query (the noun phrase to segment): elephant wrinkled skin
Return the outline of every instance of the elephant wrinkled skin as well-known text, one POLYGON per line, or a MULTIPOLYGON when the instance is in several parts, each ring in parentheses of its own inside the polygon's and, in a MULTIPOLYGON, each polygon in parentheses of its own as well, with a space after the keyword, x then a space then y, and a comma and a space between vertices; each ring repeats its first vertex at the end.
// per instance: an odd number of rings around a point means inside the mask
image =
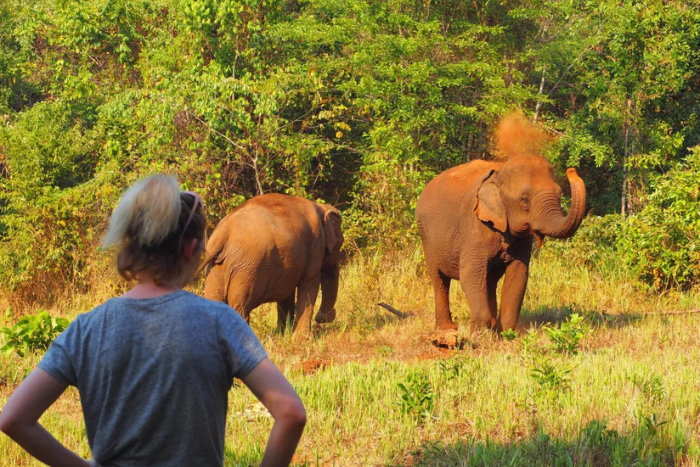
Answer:
POLYGON ((573 168, 566 171, 572 193, 571 208, 567 216, 563 215, 560 203, 561 189, 555 182, 551 165, 543 157, 518 155, 501 162, 476 160, 445 171, 430 182, 419 197, 416 214, 428 271, 435 293, 436 328, 445 330, 457 328, 452 319, 449 303, 449 290, 452 279, 459 280, 468 301, 472 331, 484 325, 497 331, 514 328, 519 317, 528 279, 528 271, 534 237, 540 244, 544 236, 563 238, 573 235, 580 224, 585 210, 586 196, 584 183, 573 168), (504 276, 499 316, 496 295, 498 281, 504 276))
POLYGON ((226 302, 235 309, 248 321, 251 311, 263 303, 276 302, 278 310, 278 328, 283 331, 287 323, 294 321, 294 336, 310 334, 312 314, 320 286, 322 291, 322 301, 316 322, 331 322, 335 317, 335 304, 338 288, 340 251, 343 241, 340 212, 333 207, 301 198, 278 194, 265 194, 253 198, 240 205, 220 222, 207 243, 204 265, 206 272, 205 296, 209 299, 226 302))

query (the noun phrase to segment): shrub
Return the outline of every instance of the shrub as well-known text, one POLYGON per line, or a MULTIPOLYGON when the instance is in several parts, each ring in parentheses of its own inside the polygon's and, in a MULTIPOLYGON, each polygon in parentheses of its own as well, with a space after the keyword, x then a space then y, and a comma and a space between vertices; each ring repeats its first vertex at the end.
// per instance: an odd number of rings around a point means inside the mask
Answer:
POLYGON ((511 341, 516 339, 517 337, 517 332, 513 329, 508 329, 510 330, 505 330, 501 332, 501 336, 502 336, 504 340, 511 341))
POLYGON ((556 257, 564 257, 572 264, 581 265, 591 268, 600 268, 605 264, 619 262, 619 254, 617 250, 617 241, 622 228, 622 220, 620 214, 609 214, 604 216, 589 216, 584 219, 576 233, 572 238, 564 240, 552 239, 547 240, 544 251, 556 257))
POLYGON ((531 368, 530 375, 538 385, 538 390, 545 394, 553 396, 566 391, 570 390, 570 376, 572 369, 565 366, 561 365, 549 358, 544 358, 531 368))
POLYGON ((642 199, 644 206, 640 212, 628 218, 623 227, 623 232, 617 243, 618 247, 623 258, 640 279, 658 288, 678 287, 685 289, 700 283, 700 211, 698 207, 700 200, 700 173, 697 169, 700 164, 700 146, 693 148, 691 155, 673 170, 658 178, 653 186, 653 192, 642 199))
POLYGON ((53 340, 69 325, 69 321, 63 318, 52 318, 46 311, 41 311, 36 316, 28 315, 23 317, 11 328, 3 327, 0 332, 5 334, 7 342, 0 350, 6 353, 16 352, 18 355, 23 357, 29 353, 39 351, 46 351, 53 340))
POLYGON ((400 407, 401 413, 414 417, 420 422, 431 416, 435 405, 435 395, 431 384, 427 375, 421 372, 415 372, 408 375, 405 383, 398 383, 398 387, 400 392, 400 401, 397 403, 400 407))
POLYGON ((555 350, 562 353, 577 354, 579 349, 581 339, 590 332, 590 329, 582 316, 574 312, 566 322, 561 323, 559 327, 545 326, 543 328, 552 342, 555 350))

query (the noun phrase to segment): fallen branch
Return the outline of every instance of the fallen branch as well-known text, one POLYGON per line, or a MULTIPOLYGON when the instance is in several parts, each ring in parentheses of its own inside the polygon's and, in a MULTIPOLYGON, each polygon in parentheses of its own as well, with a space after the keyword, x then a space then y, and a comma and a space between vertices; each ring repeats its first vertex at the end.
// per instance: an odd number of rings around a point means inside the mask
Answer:
POLYGON ((400 311, 385 303, 381 302, 376 304, 377 305, 384 308, 395 315, 402 319, 404 319, 413 316, 413 313, 405 313, 400 311))
POLYGON ((661 311, 657 312, 641 313, 644 315, 680 315, 685 314, 700 313, 700 309, 693 309, 689 310, 681 310, 661 311))
POLYGON ((682 315, 689 314, 700 313, 700 309, 691 309, 689 310, 672 310, 664 311, 648 312, 636 313, 627 311, 620 314, 610 314, 603 311, 599 311, 595 312, 603 319, 606 319, 606 317, 611 317, 616 318, 622 316, 652 316, 675 315, 682 315))

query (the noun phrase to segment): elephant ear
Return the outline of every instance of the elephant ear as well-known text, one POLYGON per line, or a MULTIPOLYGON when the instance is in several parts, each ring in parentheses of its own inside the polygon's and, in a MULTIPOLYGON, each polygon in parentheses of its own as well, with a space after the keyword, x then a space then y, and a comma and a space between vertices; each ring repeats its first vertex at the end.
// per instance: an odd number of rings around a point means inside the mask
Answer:
POLYGON ((326 248, 328 251, 332 251, 340 246, 343 241, 341 230, 341 217, 339 212, 336 209, 332 208, 326 211, 323 218, 324 227, 326 244, 326 248))
POLYGON ((507 228, 507 219, 504 205, 500 196, 500 191, 494 180, 493 175, 498 172, 491 170, 482 180, 480 185, 477 189, 476 203, 474 209, 477 216, 481 221, 492 224, 495 229, 501 232, 506 232, 507 228))

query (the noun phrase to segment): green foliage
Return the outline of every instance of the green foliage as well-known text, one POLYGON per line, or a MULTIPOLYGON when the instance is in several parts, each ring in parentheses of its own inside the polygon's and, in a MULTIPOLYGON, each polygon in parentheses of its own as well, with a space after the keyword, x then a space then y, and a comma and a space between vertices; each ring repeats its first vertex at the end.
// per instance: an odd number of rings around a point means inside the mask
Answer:
POLYGON ((531 378, 537 383, 537 389, 542 393, 551 396, 556 396, 566 391, 570 391, 570 376, 572 369, 556 362, 550 358, 543 358, 531 368, 530 373, 531 378))
POLYGON ((575 235, 571 239, 563 241, 555 240, 550 241, 546 244, 546 248, 556 255, 565 256, 572 264, 581 265, 597 270, 604 269, 606 265, 620 261, 617 245, 618 239, 622 231, 623 221, 619 214, 609 214, 605 216, 589 215, 585 217, 575 235))
POLYGON ((557 352, 575 355, 579 352, 581 338, 582 339, 592 331, 582 316, 577 313, 572 313, 567 321, 561 323, 559 327, 549 326, 542 326, 551 341, 554 348, 557 352))
MULTIPOLYGON (((400 249, 417 241, 413 210, 419 193, 434 175, 452 166, 492 155, 491 127, 499 117, 517 106, 562 137, 549 156, 563 182, 563 166, 576 165, 586 182, 593 213, 603 215, 619 209, 624 167, 629 171, 631 215, 622 250, 632 253, 640 242, 643 254, 628 260, 640 276, 656 285, 690 287, 698 278, 693 218, 692 197, 676 203, 659 251, 652 249, 662 232, 644 228, 660 218, 649 205, 666 207, 672 201, 644 198, 646 189, 664 185, 655 179, 685 156, 685 148, 700 143, 700 117, 697 92, 700 10, 694 2, 602 2, 511 0, 473 4, 448 0, 433 2, 312 0, 300 3, 281 0, 98 0, 89 2, 8 0, 0 6, 0 280, 17 300, 52 301, 60 290, 88 290, 104 260, 98 252, 99 238, 120 192, 134 179, 156 171, 177 174, 186 187, 204 195, 212 225, 245 199, 265 192, 281 192, 329 202, 343 209, 346 249, 400 249)), ((609 250, 585 248, 587 263, 598 262, 609 250)))
POLYGON ((667 394, 662 379, 659 375, 651 374, 644 375, 635 375, 630 380, 634 385, 646 398, 652 405, 657 404, 666 398, 667 394))
POLYGON ((513 329, 508 329, 510 330, 505 330, 501 332, 501 335, 505 340, 510 341, 515 340, 517 337, 517 332, 513 329))
POLYGON ((440 370, 442 374, 448 381, 456 379, 463 375, 467 371, 465 359, 461 358, 453 357, 446 360, 442 360, 439 362, 440 370))
POLYGON ((397 383, 400 399, 398 403, 401 413, 412 417, 420 423, 431 417, 436 403, 436 397, 429 378, 424 372, 416 371, 409 374, 404 382, 397 383))
POLYGON ((618 242, 622 257, 641 279, 659 288, 671 287, 688 288, 700 283, 700 191, 700 147, 695 147, 689 157, 654 183, 651 193, 643 198, 641 210, 626 221, 624 231, 618 242))
POLYGON ((564 255, 575 264, 582 264, 594 269, 603 270, 605 265, 617 262, 628 266, 632 276, 657 289, 677 288, 688 289, 700 283, 700 210, 696 209, 700 202, 700 175, 697 169, 700 164, 700 146, 691 149, 687 157, 649 184, 648 193, 640 198, 640 210, 624 219, 619 214, 600 217, 589 216, 585 219, 576 235, 571 240, 550 242, 548 246, 555 254, 564 255))
POLYGON ((18 355, 23 357, 30 353, 40 351, 46 351, 49 347, 52 341, 63 331, 68 327, 69 321, 63 318, 53 318, 46 311, 41 311, 35 315, 25 315, 11 328, 3 327, 0 332, 5 335, 6 342, 0 351, 7 353, 16 352, 18 355))
POLYGON ((542 352, 537 342, 537 338, 538 334, 537 330, 533 328, 529 328, 526 333, 522 340, 521 355, 524 361, 531 361, 542 352))

